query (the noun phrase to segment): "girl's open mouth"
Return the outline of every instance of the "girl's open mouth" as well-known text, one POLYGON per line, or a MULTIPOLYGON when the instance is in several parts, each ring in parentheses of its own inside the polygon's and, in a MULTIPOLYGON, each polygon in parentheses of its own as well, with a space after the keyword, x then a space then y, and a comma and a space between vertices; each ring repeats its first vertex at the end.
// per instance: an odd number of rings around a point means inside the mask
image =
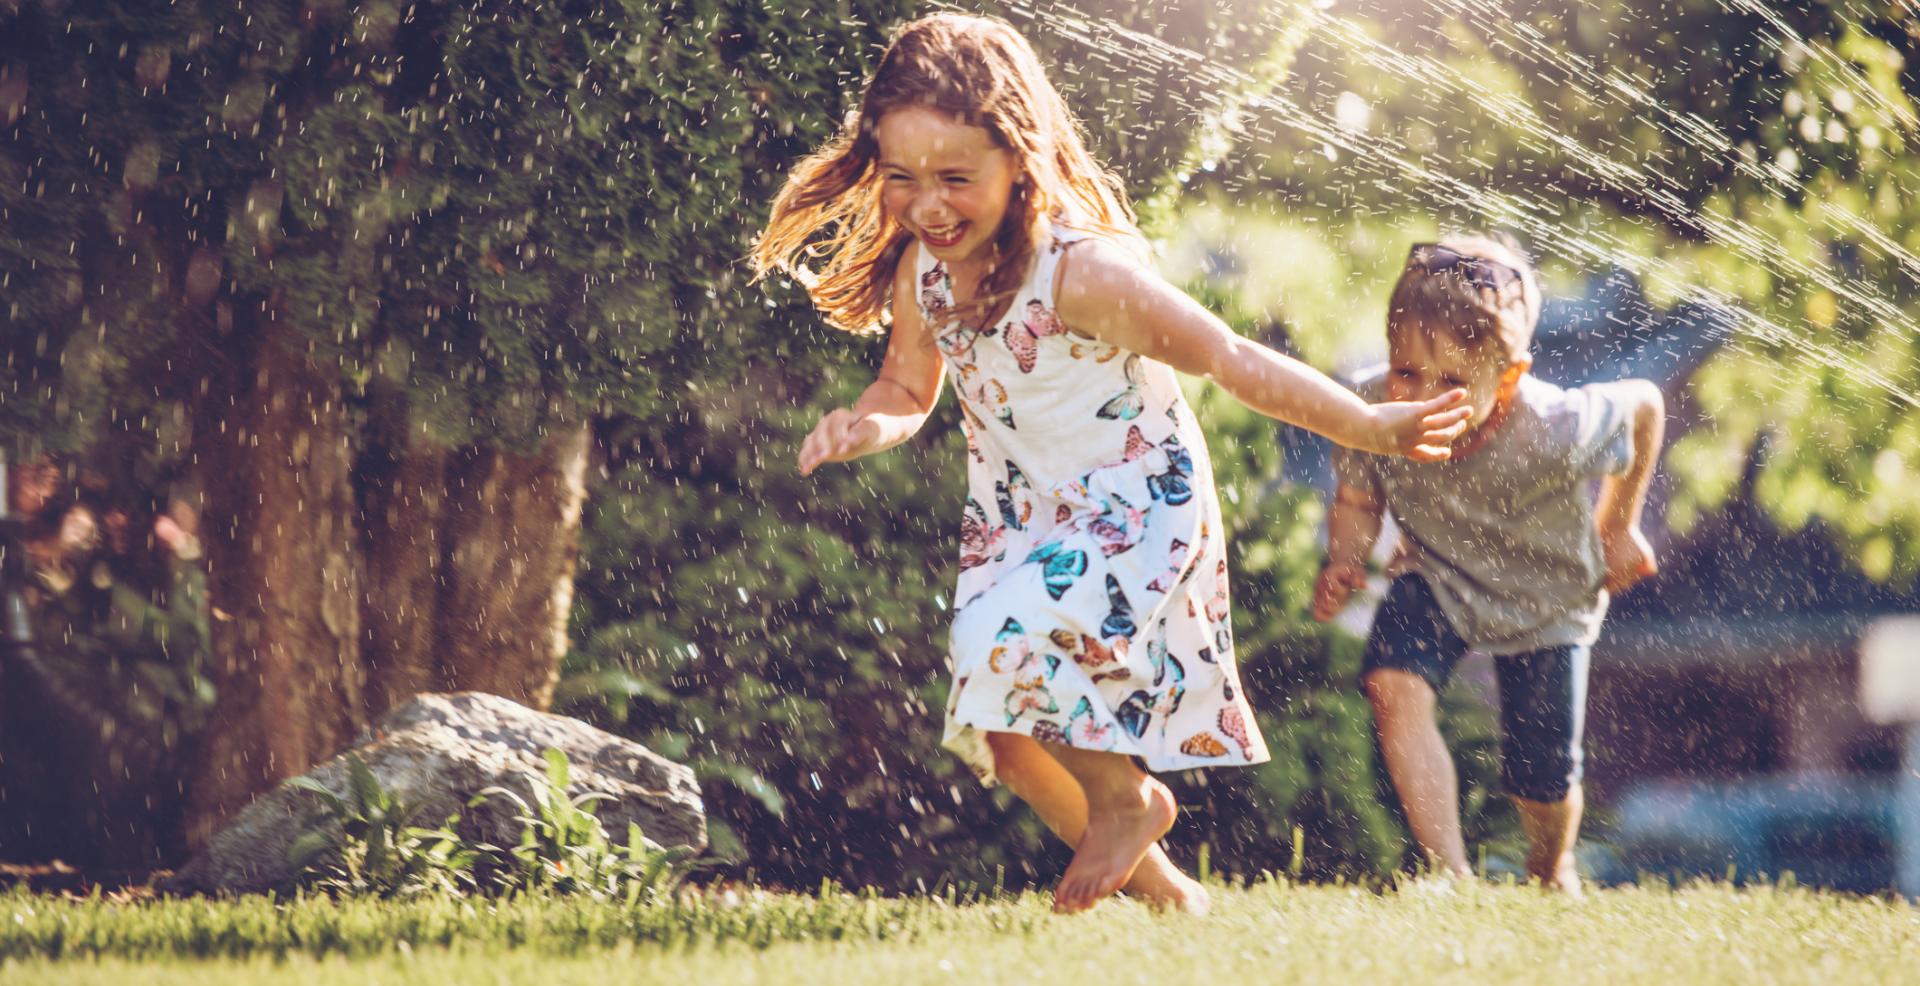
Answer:
POLYGON ((970 224, 964 222, 950 226, 937 228, 922 226, 922 235, 929 246, 940 248, 950 247, 958 243, 965 233, 970 224))

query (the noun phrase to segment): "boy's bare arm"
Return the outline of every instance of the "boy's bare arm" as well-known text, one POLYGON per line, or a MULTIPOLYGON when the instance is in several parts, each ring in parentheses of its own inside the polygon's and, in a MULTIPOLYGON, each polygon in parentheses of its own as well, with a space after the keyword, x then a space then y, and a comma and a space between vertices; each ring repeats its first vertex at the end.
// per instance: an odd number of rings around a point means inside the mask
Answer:
POLYGON ((1609 394, 1627 409, 1630 415, 1631 459, 1625 471, 1604 478, 1596 511, 1596 518, 1602 530, 1624 530, 1637 526, 1654 469, 1659 457, 1664 435, 1664 397, 1658 387, 1649 381, 1634 379, 1608 385, 1609 394))
POLYGON ((1616 594, 1657 573, 1658 566, 1639 524, 1645 499, 1664 438, 1665 399, 1657 386, 1646 380, 1629 380, 1608 385, 1609 394, 1625 408, 1630 416, 1631 460, 1623 472, 1603 478, 1595 515, 1606 563, 1605 589, 1616 594))
POLYGON ((1315 587, 1313 615, 1321 621, 1330 620, 1343 608, 1354 590, 1364 587, 1367 575, 1366 564, 1381 530, 1384 506, 1376 496, 1360 488, 1341 482, 1336 490, 1329 517, 1329 557, 1315 587))

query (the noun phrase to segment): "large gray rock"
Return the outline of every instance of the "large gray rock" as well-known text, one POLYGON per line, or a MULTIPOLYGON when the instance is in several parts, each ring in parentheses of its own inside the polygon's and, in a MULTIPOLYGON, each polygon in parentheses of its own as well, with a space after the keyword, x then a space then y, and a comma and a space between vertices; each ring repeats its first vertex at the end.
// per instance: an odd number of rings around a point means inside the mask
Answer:
MULTIPOLYGON (((508 847, 518 842, 521 830, 513 804, 497 795, 481 806, 466 808, 469 797, 496 784, 529 798, 535 779, 545 779, 545 749, 558 748, 569 759, 573 793, 603 791, 617 796, 593 806, 613 840, 624 845, 628 822, 636 822, 652 842, 698 850, 706 848, 705 812, 693 772, 634 743, 571 718, 535 711, 503 697, 475 692, 423 694, 390 711, 354 751, 361 757, 384 788, 425 805, 412 824, 435 828, 451 813, 460 813, 459 832, 468 839, 508 847)), ((251 893, 286 887, 294 877, 287 850, 320 807, 318 795, 283 784, 253 801, 212 839, 207 849, 158 888, 169 893, 251 893)), ((308 773, 349 803, 349 763, 344 752, 308 773)))

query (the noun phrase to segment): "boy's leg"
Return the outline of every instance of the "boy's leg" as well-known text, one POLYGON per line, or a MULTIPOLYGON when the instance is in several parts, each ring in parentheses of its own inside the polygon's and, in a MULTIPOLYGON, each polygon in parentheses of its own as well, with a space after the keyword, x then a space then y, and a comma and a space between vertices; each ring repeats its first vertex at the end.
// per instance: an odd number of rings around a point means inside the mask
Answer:
POLYGON ((1503 733, 1503 780, 1517 807, 1529 841, 1528 873, 1546 887, 1578 893, 1580 886, 1573 854, 1584 802, 1580 781, 1583 769, 1582 746, 1590 651, 1582 645, 1546 649, 1498 659, 1503 733))
POLYGON ((1085 910, 1126 885, 1156 843, 1172 826, 1178 807, 1169 789, 1136 766, 1130 756, 1083 750, 1047 742, 1042 746, 1079 783, 1088 803, 1088 822, 1071 861, 1056 890, 1055 911, 1064 913, 1085 910))
MULTIPOLYGON (((1037 742, 1026 735, 1011 733, 987 733, 987 742, 994 752, 996 775, 1010 790, 1028 804, 1054 834, 1071 847, 1077 847, 1084 835, 1088 819, 1088 803, 1078 781, 1037 742)), ((1209 896, 1199 883, 1181 872, 1156 842, 1123 889, 1155 905, 1173 907, 1193 914, 1206 911, 1209 896)))
POLYGON ((1452 629, 1426 581, 1416 574, 1396 578, 1379 609, 1367 641, 1362 683, 1371 704, 1386 765, 1415 839, 1429 859, 1457 878, 1470 875, 1459 815, 1456 769, 1437 724, 1437 698, 1467 647, 1452 629))
POLYGON ((1386 765, 1417 843, 1431 860, 1454 877, 1471 876, 1460 822, 1456 769, 1437 724, 1435 691, 1422 677, 1408 672, 1381 668, 1367 674, 1365 690, 1372 705, 1386 765))
POLYGON ((1544 887, 1578 894, 1581 888, 1573 853, 1584 804, 1582 787, 1574 784, 1563 799, 1556 802, 1535 801, 1516 795, 1512 799, 1517 807, 1529 844, 1527 870, 1530 877, 1537 878, 1544 887))

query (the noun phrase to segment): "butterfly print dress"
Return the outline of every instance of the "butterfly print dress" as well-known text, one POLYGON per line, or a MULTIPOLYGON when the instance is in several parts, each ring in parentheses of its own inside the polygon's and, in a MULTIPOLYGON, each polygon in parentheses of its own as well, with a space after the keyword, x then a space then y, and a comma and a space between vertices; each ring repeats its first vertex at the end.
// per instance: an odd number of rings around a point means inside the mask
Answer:
POLYGON ((1026 280, 1000 322, 982 329, 942 317, 954 305, 949 274, 925 250, 915 250, 920 303, 959 395, 968 448, 968 486, 949 660, 954 679, 947 707, 944 741, 989 784, 996 780, 986 732, 1009 732, 1086 749, 1133 755, 1155 771, 1258 763, 1269 758, 1240 685, 1233 654, 1223 528, 1204 439, 1169 366, 1069 331, 1056 316, 1053 289, 1065 246, 1083 234, 1056 227, 1053 243, 1042 247, 1026 280))

